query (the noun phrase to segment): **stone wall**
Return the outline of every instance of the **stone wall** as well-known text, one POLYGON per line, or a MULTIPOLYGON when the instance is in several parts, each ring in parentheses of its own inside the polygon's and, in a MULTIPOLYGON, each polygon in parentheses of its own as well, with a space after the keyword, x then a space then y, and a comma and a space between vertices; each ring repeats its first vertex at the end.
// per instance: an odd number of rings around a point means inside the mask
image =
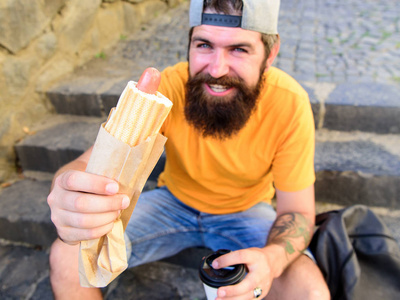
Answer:
POLYGON ((0 183, 15 175, 16 161, 13 145, 29 133, 31 126, 35 122, 52 113, 52 106, 40 92, 60 78, 72 71, 117 42, 122 37, 128 37, 140 28, 141 24, 145 23, 169 8, 185 0, 43 0, 39 1, 25 0, 1 0, 0 7, 0 109, 1 114, 0 129, 0 183))

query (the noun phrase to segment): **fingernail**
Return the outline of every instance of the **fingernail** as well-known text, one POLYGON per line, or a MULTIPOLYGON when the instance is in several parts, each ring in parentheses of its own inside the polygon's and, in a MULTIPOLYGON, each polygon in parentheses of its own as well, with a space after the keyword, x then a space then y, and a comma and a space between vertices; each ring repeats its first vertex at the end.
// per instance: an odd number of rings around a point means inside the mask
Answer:
POLYGON ((212 263, 212 267, 216 269, 218 269, 219 265, 217 261, 215 259, 212 263))
POLYGON ((225 297, 226 293, 224 290, 220 290, 219 292, 218 290, 218 296, 221 297, 225 297))
POLYGON ((106 188, 105 188, 108 193, 114 194, 118 192, 119 188, 118 184, 116 183, 110 183, 106 185, 106 188))
POLYGON ((124 196, 122 200, 122 208, 125 209, 129 206, 130 202, 130 200, 128 196, 124 196))

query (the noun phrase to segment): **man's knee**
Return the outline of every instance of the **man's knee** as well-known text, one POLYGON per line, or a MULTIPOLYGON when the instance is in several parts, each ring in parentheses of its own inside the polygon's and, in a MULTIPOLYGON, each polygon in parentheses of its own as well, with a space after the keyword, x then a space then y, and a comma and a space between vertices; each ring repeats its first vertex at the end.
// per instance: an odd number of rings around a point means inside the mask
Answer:
POLYGON ((330 292, 327 285, 322 273, 315 262, 307 255, 303 255, 300 259, 304 260, 306 263, 308 272, 311 279, 305 286, 308 297, 307 299, 314 300, 330 300, 330 292))
POLYGON ((285 270, 285 272, 278 278, 274 280, 270 294, 266 299, 291 299, 326 300, 330 299, 330 293, 326 283, 321 272, 315 263, 310 258, 303 255, 285 270))
POLYGON ((321 285, 317 287, 313 287, 310 292, 309 297, 310 300, 329 300, 330 298, 330 293, 328 287, 325 285, 321 285))

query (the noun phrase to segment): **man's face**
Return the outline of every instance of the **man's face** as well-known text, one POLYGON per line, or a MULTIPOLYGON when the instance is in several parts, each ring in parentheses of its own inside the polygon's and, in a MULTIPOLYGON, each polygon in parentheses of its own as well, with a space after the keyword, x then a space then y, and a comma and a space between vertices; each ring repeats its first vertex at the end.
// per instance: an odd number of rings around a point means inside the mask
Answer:
POLYGON ((202 25, 194 28, 189 49, 189 71, 190 77, 187 87, 187 101, 185 109, 185 115, 188 121, 198 129, 205 136, 211 136, 223 139, 232 135, 240 130, 246 123, 256 105, 257 99, 261 85, 261 78, 266 66, 265 52, 260 33, 241 29, 206 25, 202 25))

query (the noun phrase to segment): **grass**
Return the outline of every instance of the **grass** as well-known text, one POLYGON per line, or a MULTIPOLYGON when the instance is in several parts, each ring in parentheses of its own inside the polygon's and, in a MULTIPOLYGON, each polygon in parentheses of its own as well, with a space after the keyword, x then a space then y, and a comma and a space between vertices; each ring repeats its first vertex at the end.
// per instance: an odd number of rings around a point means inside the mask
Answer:
POLYGON ((331 76, 329 74, 321 73, 317 73, 314 75, 318 78, 326 77, 331 76))
POLYGON ((333 38, 326 38, 326 41, 331 44, 333 44, 333 38))
POLYGON ((391 32, 384 31, 382 32, 382 36, 381 40, 384 40, 390 37, 392 34, 391 32))
POLYGON ((104 59, 106 58, 106 54, 102 51, 100 52, 96 54, 95 53, 95 58, 104 59))

